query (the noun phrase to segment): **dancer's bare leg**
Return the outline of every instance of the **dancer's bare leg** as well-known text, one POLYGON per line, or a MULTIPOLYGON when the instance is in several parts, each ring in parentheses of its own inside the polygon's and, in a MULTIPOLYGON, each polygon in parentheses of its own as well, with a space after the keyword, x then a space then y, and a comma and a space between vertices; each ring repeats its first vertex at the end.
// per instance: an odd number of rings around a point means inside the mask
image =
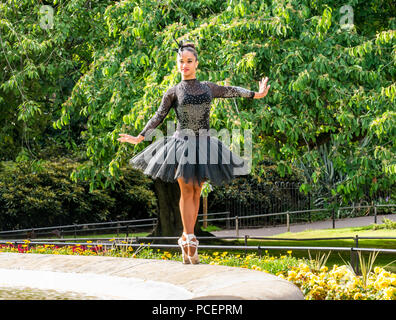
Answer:
MULTIPOLYGON (((198 214, 199 208, 200 195, 202 184, 201 185, 190 183, 186 183, 182 177, 177 178, 180 187, 181 195, 179 204, 180 206, 180 210, 183 227, 183 232, 189 234, 193 234, 198 214)), ((191 256, 195 254, 195 248, 191 246, 189 251, 185 250, 186 253, 191 256)), ((181 239, 186 240, 185 236, 183 234, 181 239)))

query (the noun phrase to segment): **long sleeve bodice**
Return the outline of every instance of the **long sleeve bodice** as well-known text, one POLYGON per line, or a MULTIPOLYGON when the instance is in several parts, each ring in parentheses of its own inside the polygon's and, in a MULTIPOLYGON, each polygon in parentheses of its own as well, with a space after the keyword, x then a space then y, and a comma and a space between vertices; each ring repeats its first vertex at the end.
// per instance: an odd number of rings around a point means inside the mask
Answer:
POLYGON ((211 102, 213 98, 229 98, 238 97, 253 98, 255 92, 238 86, 221 86, 209 81, 200 81, 196 79, 183 80, 173 87, 167 90, 163 96, 160 106, 152 118, 148 122, 144 128, 140 133, 143 137, 149 129, 154 129, 161 124, 172 107, 175 109, 178 122, 176 130, 185 129, 190 129, 197 133, 199 132, 199 129, 209 129, 209 119, 211 102))

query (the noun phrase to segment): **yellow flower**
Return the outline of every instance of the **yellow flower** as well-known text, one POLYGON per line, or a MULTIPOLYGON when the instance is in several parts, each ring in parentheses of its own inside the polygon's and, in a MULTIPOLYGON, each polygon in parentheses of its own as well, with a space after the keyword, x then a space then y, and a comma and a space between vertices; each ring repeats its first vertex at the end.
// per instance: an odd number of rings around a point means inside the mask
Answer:
POLYGON ((329 269, 325 266, 322 266, 320 269, 321 272, 327 272, 328 270, 329 269))
POLYGON ((309 266, 304 263, 300 263, 299 266, 300 270, 306 272, 310 271, 309 266))
POLYGON ((379 267, 375 267, 374 269, 374 273, 377 274, 381 273, 381 272, 383 269, 379 267))
POLYGON ((89 243, 93 243, 92 242, 91 240, 89 240, 85 242, 89 243))
POLYGON ((115 238, 109 240, 110 242, 115 241, 115 238))
POLYGON ((384 277, 390 277, 390 273, 384 270, 382 270, 381 275, 384 277))
POLYGON ((392 282, 388 279, 383 279, 380 285, 382 287, 380 288, 385 288, 389 287, 389 286, 391 283, 392 282))
POLYGON ((290 256, 292 253, 291 249, 290 251, 287 251, 287 252, 290 256))
POLYGON ((215 256, 219 255, 219 252, 213 252, 214 257, 215 256))
POLYGON ((396 293, 396 288, 392 287, 387 287, 389 288, 384 289, 384 294, 383 292, 384 297, 389 299, 393 297, 396 293))

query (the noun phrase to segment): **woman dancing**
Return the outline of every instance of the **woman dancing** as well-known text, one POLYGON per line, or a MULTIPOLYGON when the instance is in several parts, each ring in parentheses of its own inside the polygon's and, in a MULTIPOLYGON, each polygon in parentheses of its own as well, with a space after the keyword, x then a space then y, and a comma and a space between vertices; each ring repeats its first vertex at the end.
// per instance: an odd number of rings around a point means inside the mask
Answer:
POLYGON ((267 86, 268 77, 262 79, 259 83, 259 92, 254 92, 238 86, 223 86, 207 81, 199 81, 196 77, 196 71, 199 63, 197 53, 194 44, 180 41, 177 50, 177 66, 182 78, 181 82, 167 90, 163 96, 161 103, 157 111, 137 137, 122 133, 117 140, 134 144, 139 143, 145 139, 147 133, 155 129, 164 119, 172 107, 175 109, 178 121, 176 130, 173 135, 160 138, 129 160, 131 166, 142 171, 153 178, 159 178, 165 181, 172 182, 178 181, 181 193, 179 204, 183 229, 183 235, 177 240, 182 252, 182 259, 184 264, 199 264, 198 249, 199 242, 194 234, 194 230, 199 210, 201 189, 204 181, 209 179, 213 185, 220 185, 235 178, 234 169, 244 167, 244 159, 235 154, 217 138, 209 135, 209 115, 212 98, 222 98, 243 97, 253 99, 265 98, 271 86, 267 86), (192 161, 182 161, 190 152, 195 153, 192 161), (219 161, 213 162, 209 161, 214 153, 219 161), (229 162, 224 163, 223 158, 229 158, 229 162), (233 160, 238 160, 239 165, 233 160))

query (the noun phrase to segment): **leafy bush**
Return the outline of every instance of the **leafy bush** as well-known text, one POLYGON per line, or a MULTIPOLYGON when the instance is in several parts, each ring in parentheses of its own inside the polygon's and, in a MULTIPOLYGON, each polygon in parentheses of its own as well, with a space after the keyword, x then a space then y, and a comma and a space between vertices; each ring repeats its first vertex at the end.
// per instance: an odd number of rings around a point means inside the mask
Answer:
POLYGON ((373 230, 387 229, 392 230, 396 229, 396 221, 391 220, 384 217, 382 220, 383 220, 383 224, 374 224, 371 226, 373 230))
POLYGON ((25 162, 16 163, 12 162, 3 163, 0 169, 0 229, 4 230, 57 225, 146 218, 153 215, 157 206, 155 194, 150 188, 151 180, 135 170, 123 169, 123 175, 116 185, 115 190, 94 190, 89 193, 89 182, 73 183, 69 177, 72 171, 79 163, 69 159, 60 159, 42 162, 36 169, 28 169, 31 167, 25 162))
POLYGON ((385 229, 389 229, 392 230, 396 229, 396 221, 393 221, 384 217, 383 220, 385 227, 385 229))

